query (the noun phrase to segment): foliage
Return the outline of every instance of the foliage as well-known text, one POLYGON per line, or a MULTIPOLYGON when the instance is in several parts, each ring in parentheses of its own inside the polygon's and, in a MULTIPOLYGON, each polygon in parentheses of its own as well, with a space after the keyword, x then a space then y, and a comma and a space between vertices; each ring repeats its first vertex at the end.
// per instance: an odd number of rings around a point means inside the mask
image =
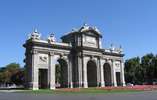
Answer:
POLYGON ((56 64, 56 83, 61 83, 61 79, 60 81, 61 75, 61 66, 58 64, 56 64))
POLYGON ((24 69, 20 69, 19 71, 11 76, 11 79, 14 84, 19 85, 24 84, 24 69))
POLYGON ((21 66, 20 65, 16 63, 11 63, 9 64, 4 67, 0 68, 0 84, 13 84, 13 83, 17 85, 23 84, 24 80, 24 69, 19 67, 21 66))
POLYGON ((125 78, 127 83, 140 84, 153 84, 154 80, 156 80, 157 78, 157 74, 156 76, 157 70, 157 56, 151 53, 149 54, 147 54, 140 58, 138 57, 136 57, 126 60, 125 65, 125 78))

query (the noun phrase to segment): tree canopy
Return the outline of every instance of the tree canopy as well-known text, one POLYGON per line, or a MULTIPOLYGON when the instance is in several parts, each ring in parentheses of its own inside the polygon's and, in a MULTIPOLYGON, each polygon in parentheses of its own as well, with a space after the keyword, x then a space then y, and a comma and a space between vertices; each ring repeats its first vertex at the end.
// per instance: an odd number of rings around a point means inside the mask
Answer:
POLYGON ((153 84, 153 82, 157 81, 157 55, 155 55, 151 53, 147 54, 140 58, 141 57, 136 57, 126 60, 125 65, 125 78, 127 83, 140 84, 153 84))
POLYGON ((24 83, 24 68, 21 68, 19 64, 15 63, 11 63, 9 64, 4 67, 0 68, 0 84, 14 84, 19 85, 24 83))

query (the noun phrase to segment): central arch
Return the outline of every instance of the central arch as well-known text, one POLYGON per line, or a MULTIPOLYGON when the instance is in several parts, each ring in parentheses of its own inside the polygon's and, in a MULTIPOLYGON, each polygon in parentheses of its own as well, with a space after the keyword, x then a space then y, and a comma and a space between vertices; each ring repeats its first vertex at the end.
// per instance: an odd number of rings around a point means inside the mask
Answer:
POLYGON ((104 76, 105 86, 112 86, 111 75, 111 67, 109 63, 105 63, 103 67, 104 72, 104 76))
POLYGON ((97 85, 97 70, 96 63, 94 61, 90 60, 89 62, 88 60, 87 67, 87 75, 88 87, 96 87, 97 85))

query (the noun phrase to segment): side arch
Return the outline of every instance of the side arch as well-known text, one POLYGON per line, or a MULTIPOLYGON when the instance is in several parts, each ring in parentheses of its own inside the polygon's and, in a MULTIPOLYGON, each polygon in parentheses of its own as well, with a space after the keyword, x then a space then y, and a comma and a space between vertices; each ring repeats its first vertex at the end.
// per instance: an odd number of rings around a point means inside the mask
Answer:
POLYGON ((97 85, 97 69, 96 62, 92 60, 89 60, 87 63, 87 77, 88 87, 96 87, 97 85))
MULTIPOLYGON (((63 88, 67 88, 68 86, 68 63, 65 59, 61 58, 60 58, 57 60, 59 64, 59 66, 56 66, 61 68, 58 70, 60 70, 59 74, 60 72, 59 79, 60 87, 63 88)), ((57 69, 58 68, 56 68, 56 69, 57 69)))
POLYGON ((112 86, 112 82, 111 73, 111 67, 109 63, 106 63, 103 65, 104 77, 105 86, 112 86))

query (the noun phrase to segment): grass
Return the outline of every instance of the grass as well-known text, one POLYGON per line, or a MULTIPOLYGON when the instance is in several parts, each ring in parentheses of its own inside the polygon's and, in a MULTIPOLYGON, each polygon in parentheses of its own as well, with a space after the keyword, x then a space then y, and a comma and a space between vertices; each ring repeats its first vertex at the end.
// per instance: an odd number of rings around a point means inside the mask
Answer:
POLYGON ((102 94, 117 93, 123 93, 138 92, 142 92, 139 90, 113 90, 115 89, 111 90, 107 90, 95 88, 90 88, 84 89, 86 88, 82 88, 80 89, 69 89, 71 90, 65 89, 59 89, 55 90, 43 89, 36 90, 32 91, 34 90, 29 90, 21 91, 22 93, 26 93, 41 94, 102 94))

